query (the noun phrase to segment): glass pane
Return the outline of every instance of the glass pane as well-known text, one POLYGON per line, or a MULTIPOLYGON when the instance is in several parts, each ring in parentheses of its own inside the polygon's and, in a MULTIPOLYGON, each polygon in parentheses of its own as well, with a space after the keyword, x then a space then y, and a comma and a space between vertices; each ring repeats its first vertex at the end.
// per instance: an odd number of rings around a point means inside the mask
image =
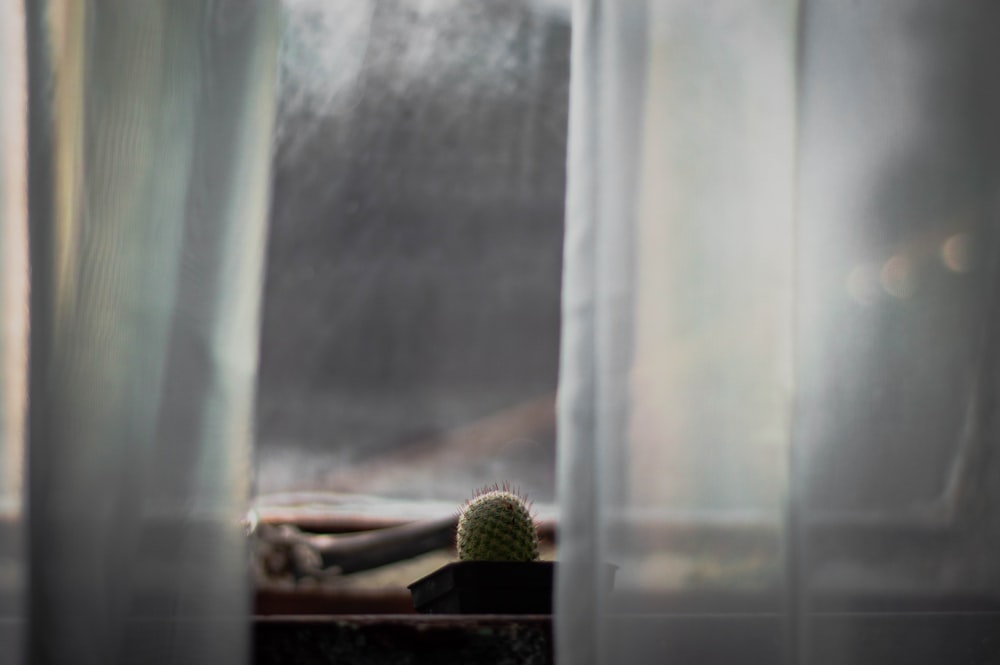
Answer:
POLYGON ((406 514, 451 513, 475 486, 509 479, 543 505, 554 497, 554 394, 557 378, 569 43, 569 10, 558 3, 342 0, 334 2, 287 0, 271 231, 265 296, 258 415, 260 494, 317 491, 405 500, 406 504, 353 500, 348 510, 406 514))

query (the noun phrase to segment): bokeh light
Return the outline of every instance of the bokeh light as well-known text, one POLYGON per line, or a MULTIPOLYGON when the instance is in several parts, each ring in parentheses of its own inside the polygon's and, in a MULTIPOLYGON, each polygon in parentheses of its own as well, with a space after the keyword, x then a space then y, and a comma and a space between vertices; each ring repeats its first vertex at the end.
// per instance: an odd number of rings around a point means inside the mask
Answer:
POLYGON ((867 264, 855 266, 848 275, 846 285, 847 291, 851 298, 858 303, 866 306, 874 304, 881 296, 880 273, 878 266, 867 264))
POLYGON ((897 254, 888 259, 881 269, 880 282, 885 292, 894 297, 901 299, 908 298, 913 295, 916 286, 915 273, 913 262, 906 256, 897 254))
POLYGON ((967 233, 963 232, 951 236, 942 244, 941 251, 941 259, 946 268, 954 272, 961 273, 966 273, 970 271, 972 266, 971 255, 971 236, 967 233))

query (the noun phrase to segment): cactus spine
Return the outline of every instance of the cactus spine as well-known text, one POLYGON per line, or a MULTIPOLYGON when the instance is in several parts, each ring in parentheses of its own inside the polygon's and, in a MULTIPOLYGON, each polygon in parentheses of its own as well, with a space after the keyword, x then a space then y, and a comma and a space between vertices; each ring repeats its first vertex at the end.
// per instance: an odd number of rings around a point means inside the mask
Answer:
POLYGON ((465 561, 475 560, 490 561, 535 561, 539 556, 537 528, 525 498, 505 484, 503 487, 496 485, 479 490, 471 500, 464 505, 459 518, 457 536, 458 559, 465 561))

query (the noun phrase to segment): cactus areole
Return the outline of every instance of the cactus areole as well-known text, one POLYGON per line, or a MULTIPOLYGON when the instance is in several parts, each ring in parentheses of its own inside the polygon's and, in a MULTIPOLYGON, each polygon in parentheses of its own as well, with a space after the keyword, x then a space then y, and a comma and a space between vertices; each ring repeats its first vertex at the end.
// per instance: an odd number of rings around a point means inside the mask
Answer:
POLYGON ((485 488, 479 491, 463 508, 459 518, 457 533, 457 547, 459 559, 463 561, 536 561, 539 557, 537 529, 526 499, 505 485, 485 488))

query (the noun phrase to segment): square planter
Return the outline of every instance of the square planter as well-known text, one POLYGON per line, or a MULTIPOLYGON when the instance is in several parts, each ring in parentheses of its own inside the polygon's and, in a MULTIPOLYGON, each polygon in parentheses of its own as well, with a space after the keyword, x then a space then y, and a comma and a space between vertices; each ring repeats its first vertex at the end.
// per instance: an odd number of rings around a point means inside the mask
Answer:
POLYGON ((549 614, 552 610, 552 597, 554 574, 554 561, 520 562, 492 561, 461 561, 448 564, 410 585, 414 607, 418 612, 437 614, 549 614))
MULTIPOLYGON (((483 561, 462 561, 449 564, 409 585, 416 612, 434 614, 551 614, 553 605, 553 587, 556 563, 552 561, 518 562, 483 561)), ((615 568, 609 565, 606 572, 605 589, 611 590, 615 568)))

